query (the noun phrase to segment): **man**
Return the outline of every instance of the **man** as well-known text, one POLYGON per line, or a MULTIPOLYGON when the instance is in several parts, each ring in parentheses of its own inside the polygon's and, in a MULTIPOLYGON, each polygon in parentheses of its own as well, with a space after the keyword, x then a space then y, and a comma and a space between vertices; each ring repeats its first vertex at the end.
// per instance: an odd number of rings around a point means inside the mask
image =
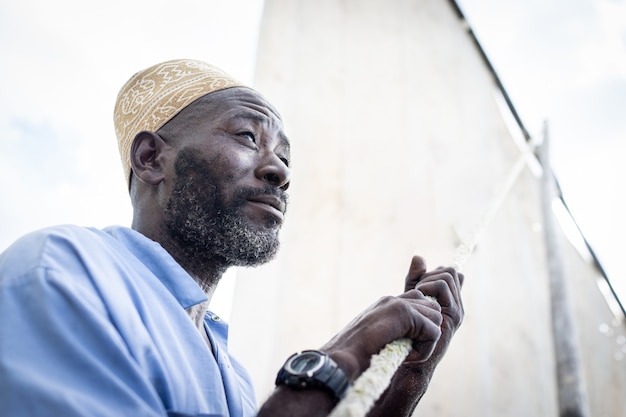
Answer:
MULTIPOLYGON (((264 97, 211 65, 193 60, 175 60, 158 64, 134 75, 120 91, 115 108, 116 134, 133 207, 132 228, 112 227, 101 230, 62 225, 25 235, 0 256, 0 401, 3 416, 254 416, 257 412, 253 389, 245 370, 227 352, 227 326, 208 310, 210 299, 223 273, 231 266, 254 266, 269 261, 278 250, 278 234, 284 220, 290 177, 290 146, 279 114, 264 97)), ((370 357, 391 341, 406 337, 413 340, 413 350, 370 415, 410 415, 422 395, 463 316, 460 292, 463 276, 449 267, 427 272, 422 258, 414 256, 405 283, 405 294, 381 298, 319 349, 292 356, 278 374, 277 388, 257 413, 261 416, 327 416, 351 384, 368 368, 370 357)))

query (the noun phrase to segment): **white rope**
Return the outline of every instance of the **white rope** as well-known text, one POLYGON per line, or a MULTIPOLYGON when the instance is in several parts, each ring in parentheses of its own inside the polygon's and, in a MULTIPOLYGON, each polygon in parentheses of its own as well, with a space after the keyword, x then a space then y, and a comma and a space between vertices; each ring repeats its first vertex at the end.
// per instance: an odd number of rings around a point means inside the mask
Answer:
POLYGON ((388 385, 396 371, 401 364, 410 352, 412 343, 410 339, 405 338, 388 343, 377 355, 372 356, 370 366, 355 382, 350 388, 345 396, 329 415, 329 417, 361 417, 365 416, 388 385))
MULTIPOLYGON (((370 367, 364 372, 359 377, 349 389, 345 396, 330 413, 328 417, 365 417, 367 413, 389 385, 393 376, 398 368, 411 351, 412 345, 410 339, 400 339, 390 343, 377 354, 372 357, 370 367)), ((499 191, 490 202, 481 220, 477 223, 467 239, 463 239, 455 251, 451 265, 455 270, 460 271, 493 217, 509 193, 526 163, 526 159, 530 154, 530 150, 525 150, 513 167, 499 191)))

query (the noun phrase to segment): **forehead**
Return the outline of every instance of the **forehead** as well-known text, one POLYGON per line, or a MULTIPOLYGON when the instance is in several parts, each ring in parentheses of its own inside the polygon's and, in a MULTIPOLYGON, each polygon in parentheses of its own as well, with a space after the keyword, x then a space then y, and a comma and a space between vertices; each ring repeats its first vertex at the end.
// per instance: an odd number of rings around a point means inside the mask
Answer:
POLYGON ((217 131, 247 128, 260 128, 267 133, 278 138, 281 147, 288 152, 290 147, 289 141, 284 132, 282 120, 277 110, 259 93, 252 89, 244 87, 236 87, 210 93, 198 99, 184 109, 162 127, 159 131, 169 137, 183 137, 192 138, 198 135, 204 136, 206 131, 217 131))
POLYGON ((284 132, 282 118, 276 109, 263 95, 252 89, 244 87, 236 87, 210 93, 200 98, 184 109, 173 119, 171 125, 177 126, 176 129, 189 132, 203 130, 203 126, 211 130, 220 126, 232 125, 234 123, 248 123, 260 126, 277 135, 284 147, 289 148, 289 141, 284 132))
POLYGON ((280 129, 282 132, 283 124, 282 119, 276 108, 269 103, 262 95, 254 90, 243 87, 237 87, 210 93, 194 102, 189 108, 193 108, 193 112, 200 112, 205 117, 209 116, 209 119, 231 118, 236 117, 247 118, 270 125, 280 129))

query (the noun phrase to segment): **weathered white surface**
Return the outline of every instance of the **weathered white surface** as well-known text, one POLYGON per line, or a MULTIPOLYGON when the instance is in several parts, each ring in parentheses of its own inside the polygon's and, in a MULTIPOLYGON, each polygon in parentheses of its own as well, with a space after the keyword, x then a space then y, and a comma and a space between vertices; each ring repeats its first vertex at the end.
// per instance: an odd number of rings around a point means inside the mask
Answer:
MULTIPOLYGON (((277 260, 259 270, 239 273, 232 319, 232 348, 253 375, 261 402, 272 389, 276 372, 287 356, 297 350, 318 347, 361 310, 381 296, 400 293, 412 253, 424 255, 432 268, 449 262, 460 237, 477 222, 520 153, 497 105, 495 85, 465 29, 446 0, 310 1, 267 0, 262 27, 255 84, 281 111, 293 146, 293 175, 288 219, 282 235, 283 247, 277 260)), ((548 416, 557 414, 545 261, 537 178, 526 168, 464 269, 467 279, 464 291, 466 319, 415 415, 460 416, 548 416)))

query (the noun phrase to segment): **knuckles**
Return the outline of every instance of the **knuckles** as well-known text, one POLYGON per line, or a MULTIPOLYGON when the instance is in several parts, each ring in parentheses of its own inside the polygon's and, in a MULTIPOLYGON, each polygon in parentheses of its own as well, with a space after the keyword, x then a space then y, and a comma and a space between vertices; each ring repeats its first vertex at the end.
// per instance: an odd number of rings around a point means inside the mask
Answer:
POLYGON ((439 269, 426 274, 419 280, 418 285, 421 283, 438 281, 439 280, 445 281, 451 285, 456 285, 455 280, 455 275, 457 275, 456 271, 452 268, 448 268, 444 269, 439 269))
POLYGON ((456 298, 460 296, 460 283, 462 275, 455 277, 456 271, 452 268, 443 268, 427 273, 419 282, 416 287, 399 296, 382 296, 372 307, 370 321, 386 328, 394 333, 399 333, 396 337, 410 337, 411 339, 424 341, 450 337, 460 326, 464 318, 464 312, 461 300, 456 298), (436 301, 429 298, 428 295, 437 296, 436 301), (443 337, 444 332, 447 336, 443 337))
POLYGON ((406 333, 420 333, 421 331, 434 332, 439 332, 439 326, 444 322, 441 306, 435 301, 431 300, 426 297, 418 290, 413 289, 399 297, 389 296, 380 297, 375 309, 380 312, 379 320, 396 324, 405 329, 406 333))
POLYGON ((410 307, 407 301, 401 298, 393 296, 384 296, 379 299, 378 305, 386 310, 388 310, 391 317, 396 318, 402 317, 410 312, 410 307))

